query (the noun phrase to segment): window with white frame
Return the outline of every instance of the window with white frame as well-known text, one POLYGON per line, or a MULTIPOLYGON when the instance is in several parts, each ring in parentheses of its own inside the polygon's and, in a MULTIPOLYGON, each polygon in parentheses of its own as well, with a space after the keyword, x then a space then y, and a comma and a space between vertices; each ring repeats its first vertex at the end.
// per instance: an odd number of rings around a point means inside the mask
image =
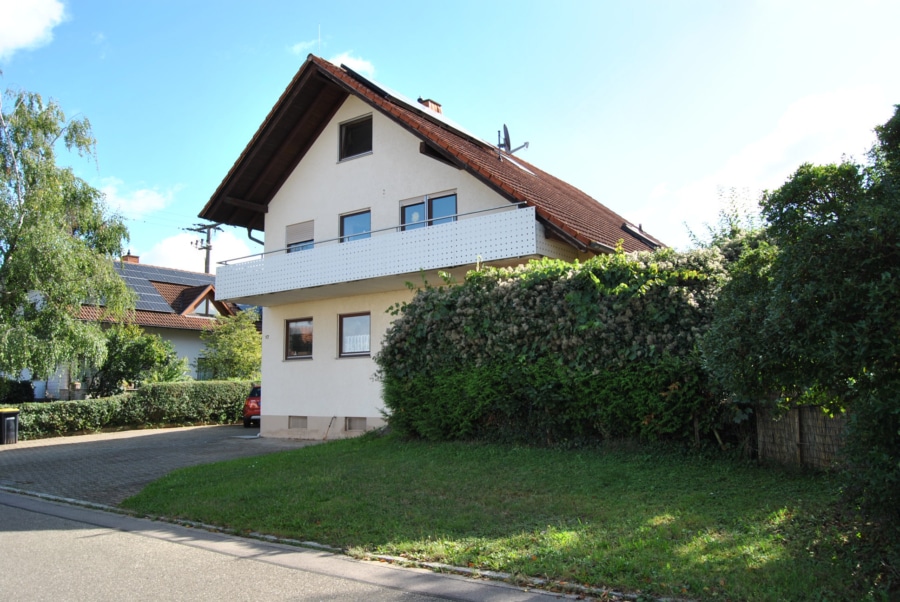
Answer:
POLYGON ((370 355, 370 313, 339 315, 339 337, 340 341, 339 354, 341 357, 370 355))
POLYGON ((314 247, 314 220, 288 225, 285 232, 285 246, 288 253, 311 249, 314 247))
POLYGON ((429 195, 401 203, 401 230, 409 230, 451 222, 456 220, 457 208, 457 195, 453 193, 443 193, 434 195, 429 195))
POLYGON ((287 320, 285 324, 285 359, 311 359, 313 348, 313 322, 312 318, 304 318, 300 319, 287 320))

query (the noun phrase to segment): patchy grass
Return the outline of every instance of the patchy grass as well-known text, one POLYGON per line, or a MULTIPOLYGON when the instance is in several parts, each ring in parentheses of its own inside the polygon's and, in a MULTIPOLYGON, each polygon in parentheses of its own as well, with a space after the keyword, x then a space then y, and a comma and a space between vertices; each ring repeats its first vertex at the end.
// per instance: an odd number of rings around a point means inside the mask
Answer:
POLYGON ((849 561, 841 557, 841 531, 833 522, 837 488, 833 476, 766 469, 735 461, 642 450, 564 451, 481 444, 408 442, 391 438, 366 438, 338 441, 288 452, 180 470, 151 485, 122 505, 143 513, 201 521, 242 532, 252 531, 339 546, 354 555, 383 554, 507 572, 517 575, 659 595, 715 600, 834 600, 862 598, 849 561))

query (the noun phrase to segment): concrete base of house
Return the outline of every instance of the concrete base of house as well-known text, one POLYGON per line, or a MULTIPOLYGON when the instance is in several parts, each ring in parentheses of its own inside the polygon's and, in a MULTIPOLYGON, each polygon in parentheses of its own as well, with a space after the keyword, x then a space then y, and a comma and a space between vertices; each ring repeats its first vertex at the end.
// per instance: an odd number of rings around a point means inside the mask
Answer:
POLYGON ((265 437, 280 438, 326 440, 351 438, 386 425, 386 421, 381 416, 375 417, 315 416, 293 416, 263 415, 261 421, 260 436, 265 437))

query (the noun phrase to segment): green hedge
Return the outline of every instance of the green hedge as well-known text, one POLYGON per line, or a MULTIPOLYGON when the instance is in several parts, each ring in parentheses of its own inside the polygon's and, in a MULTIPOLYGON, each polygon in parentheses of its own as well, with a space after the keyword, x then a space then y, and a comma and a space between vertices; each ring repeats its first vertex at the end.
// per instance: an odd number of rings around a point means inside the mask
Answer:
POLYGON ((174 425, 231 424, 240 420, 243 403, 252 384, 248 381, 192 381, 186 382, 147 384, 136 391, 105 398, 90 400, 19 404, 19 434, 24 440, 109 429, 135 427, 154 427, 174 425))
POLYGON ((399 318, 390 326, 377 359, 391 426, 404 434, 434 439, 499 438, 545 444, 625 437, 686 440, 710 432, 720 419, 721 409, 699 357, 698 342, 711 321, 713 305, 724 276, 721 253, 713 249, 685 253, 663 250, 651 254, 598 256, 582 264, 543 259, 515 269, 487 269, 471 272, 460 286, 426 287, 410 303, 396 309, 399 318))

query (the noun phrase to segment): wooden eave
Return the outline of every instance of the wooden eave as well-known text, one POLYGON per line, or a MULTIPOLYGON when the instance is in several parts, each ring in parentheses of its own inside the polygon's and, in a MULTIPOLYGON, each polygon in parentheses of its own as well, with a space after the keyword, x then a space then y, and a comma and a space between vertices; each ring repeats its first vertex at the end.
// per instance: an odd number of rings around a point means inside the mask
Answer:
POLYGON ((260 230, 264 230, 264 217, 271 200, 302 159, 349 94, 329 79, 321 76, 321 70, 309 59, 282 95, 199 215, 203 218, 220 223, 260 230))

